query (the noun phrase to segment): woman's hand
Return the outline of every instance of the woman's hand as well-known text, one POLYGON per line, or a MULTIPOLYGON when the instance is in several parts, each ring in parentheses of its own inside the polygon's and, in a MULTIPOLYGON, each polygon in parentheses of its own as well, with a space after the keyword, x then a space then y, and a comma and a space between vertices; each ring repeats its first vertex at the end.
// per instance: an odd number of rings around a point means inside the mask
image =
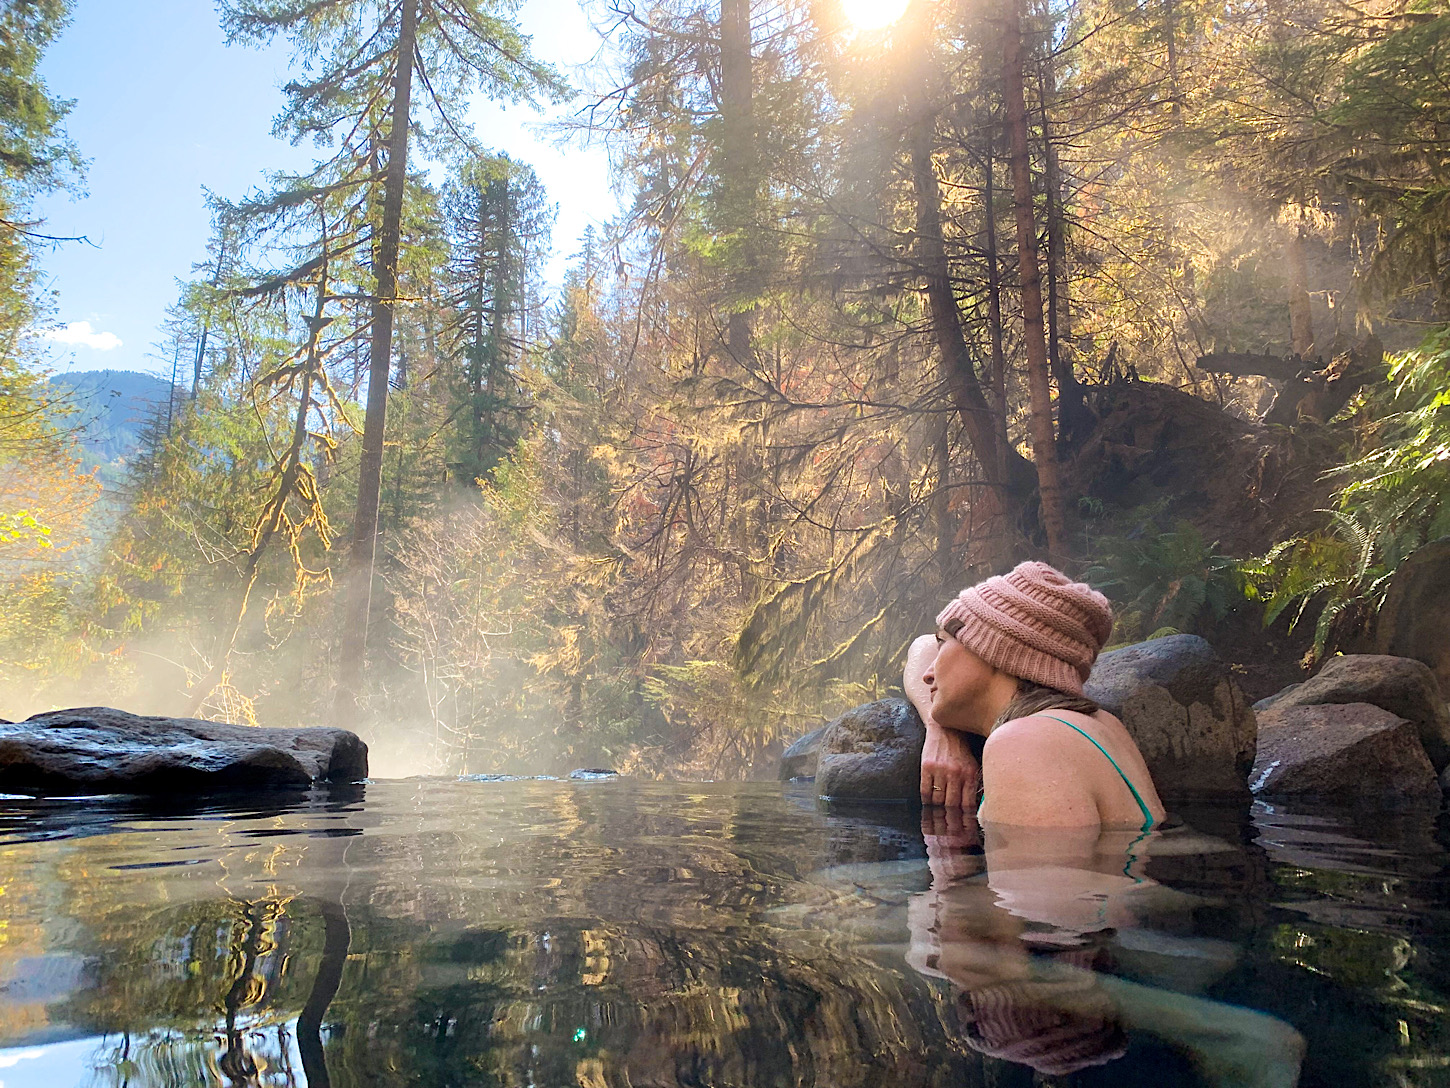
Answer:
POLYGON ((975 813, 981 781, 980 767, 969 750, 965 736, 961 733, 939 727, 929 716, 925 716, 926 739, 922 757, 920 788, 922 805, 939 806, 975 813))

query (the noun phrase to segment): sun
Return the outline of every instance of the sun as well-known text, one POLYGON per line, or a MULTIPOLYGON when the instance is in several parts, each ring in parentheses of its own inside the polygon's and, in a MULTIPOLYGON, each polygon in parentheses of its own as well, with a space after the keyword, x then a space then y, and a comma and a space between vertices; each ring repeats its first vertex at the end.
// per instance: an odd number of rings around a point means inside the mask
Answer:
POLYGON ((909 0, 840 0, 841 8, 848 21, 856 30, 871 30, 884 28, 899 20, 908 6, 909 0))

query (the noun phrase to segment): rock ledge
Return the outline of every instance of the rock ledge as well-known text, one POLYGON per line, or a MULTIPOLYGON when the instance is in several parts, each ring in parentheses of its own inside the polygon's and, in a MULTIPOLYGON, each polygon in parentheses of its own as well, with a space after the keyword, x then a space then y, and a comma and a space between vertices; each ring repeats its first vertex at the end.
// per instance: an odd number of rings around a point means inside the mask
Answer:
POLYGON ((217 791, 304 787, 316 782, 353 782, 367 777, 367 746, 351 731, 335 728, 268 729, 192 719, 141 716, 110 708, 92 707, 42 713, 20 723, 0 723, 0 791, 38 794, 101 793, 193 794, 217 791))

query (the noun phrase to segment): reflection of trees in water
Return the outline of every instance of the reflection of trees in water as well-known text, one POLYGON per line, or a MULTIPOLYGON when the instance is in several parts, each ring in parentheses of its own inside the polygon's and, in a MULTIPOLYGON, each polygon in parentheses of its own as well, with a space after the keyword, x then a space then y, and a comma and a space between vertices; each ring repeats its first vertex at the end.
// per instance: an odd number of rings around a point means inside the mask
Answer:
POLYGON ((1422 811, 1360 813, 1316 807, 1311 812, 1256 804, 1253 820, 1261 847, 1272 864, 1263 899, 1273 904, 1256 936, 1253 977, 1231 979, 1225 990, 1230 999, 1249 1000, 1244 994, 1269 990, 1284 1015, 1302 1024, 1310 1045, 1305 1081, 1416 1086, 1446 1083, 1445 1071, 1450 1065, 1450 993, 1445 992, 1450 959, 1443 950, 1450 923, 1450 901, 1446 895, 1446 851, 1437 829, 1438 805, 1422 811))
POLYGON ((770 911, 792 903, 817 913, 870 906, 801 879, 833 854, 866 860, 899 854, 911 844, 894 829, 792 816, 799 824, 781 827, 780 800, 719 792, 698 796, 576 796, 557 791, 544 812, 478 832, 456 815, 423 818, 404 832, 340 842, 275 838, 210 853, 207 867, 122 877, 105 871, 121 835, 72 842, 66 862, 47 852, 32 856, 68 917, 65 942, 96 966, 92 980, 51 1013, 81 1031, 107 1034, 106 1084, 236 1083, 380 1084, 880 1084, 973 1083, 974 1060, 954 1041, 953 1011, 889 955, 871 957, 826 927, 801 930, 799 913, 774 923, 770 911), (335 877, 346 846, 346 880, 335 877))
POLYGON ((93 989, 71 1001, 66 1017, 78 1027, 112 1036, 97 1062, 109 1068, 104 1084, 284 1084, 333 1085, 574 1084, 586 1073, 602 1084, 870 1084, 926 1084, 948 1075, 957 1084, 975 1084, 963 1048, 954 1045, 954 1012, 916 982, 875 962, 832 953, 822 942, 813 950, 774 946, 767 931, 738 929, 712 933, 558 920, 542 930, 449 930, 348 908, 352 943, 344 958, 326 955, 328 918, 318 903, 294 898, 285 904, 218 902, 191 906, 170 918, 151 912, 131 947, 110 945, 93 989), (326 989, 327 972, 344 964, 336 996, 316 1025, 326 1062, 310 1063, 303 1043, 308 1002, 326 989), (139 969, 157 945, 193 949, 186 974, 139 969))
MULTIPOLYGON (((777 793, 554 789, 537 804, 472 819, 461 801, 429 786, 429 808, 415 818, 361 812, 382 831, 354 839, 242 836, 301 823, 295 814, 232 824, 222 833, 199 821, 156 845, 126 834, 9 846, 6 908, 23 956, 64 952, 88 963, 85 987, 48 1006, 51 1020, 106 1037, 94 1083, 112 1088, 178 1084, 335 1085, 889 1085, 1030 1085, 1031 1071, 969 1050, 963 1014, 945 986, 922 980, 901 960, 906 897, 923 886, 902 829, 788 811, 777 793), (205 840, 207 865, 117 874, 111 863, 181 856, 205 840), (875 888, 862 875, 899 873, 875 888)), ((1300 1026, 1312 1044, 1303 1084, 1433 1084, 1450 1045, 1436 940, 1450 929, 1438 883, 1445 867, 1432 838, 1401 835, 1389 856, 1378 839, 1346 862, 1345 848, 1275 828, 1254 845, 1233 825, 1229 851, 1151 859, 1149 875, 1206 898, 1193 912, 1194 931, 1249 945, 1248 955, 1208 996, 1266 1009, 1300 1026)), ((1052 1083, 1106 1083, 1087 1070, 1052 1083)), ((0 946, 0 978, 6 975, 10 946, 0 946)))

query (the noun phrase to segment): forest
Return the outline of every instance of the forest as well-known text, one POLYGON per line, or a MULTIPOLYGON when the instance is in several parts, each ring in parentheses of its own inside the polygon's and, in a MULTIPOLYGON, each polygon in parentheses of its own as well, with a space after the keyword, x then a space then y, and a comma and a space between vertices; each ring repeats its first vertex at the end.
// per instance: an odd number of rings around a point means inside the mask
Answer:
POLYGON ((50 382, 34 331, 51 319, 41 277, 52 238, 31 209, 37 195, 80 185, 85 153, 65 135, 66 88, 45 85, 39 61, 71 17, 68 0, 2 0, 0 36, 0 716, 87 704, 272 725, 340 723, 365 736, 378 774, 530 773, 595 765, 641 775, 743 778, 821 720, 898 686, 904 648, 957 589, 1026 557, 1045 558, 1101 588, 1116 604, 1118 645, 1170 631, 1201 633, 1266 693, 1364 636, 1405 558, 1450 530, 1450 3, 1432 0, 912 0, 893 23, 867 28, 838 0, 582 0, 601 41, 597 62, 579 74, 557 71, 518 27, 519 0, 219 0, 217 13, 231 49, 283 43, 294 58, 276 131, 315 150, 313 164, 234 201, 212 197, 212 237, 159 332, 175 378, 118 484, 107 488, 78 452, 73 403, 50 382), (477 94, 508 102, 582 102, 556 138, 605 143, 624 212, 582 240, 561 286, 544 278, 555 205, 527 163, 479 140, 464 116, 477 94))

